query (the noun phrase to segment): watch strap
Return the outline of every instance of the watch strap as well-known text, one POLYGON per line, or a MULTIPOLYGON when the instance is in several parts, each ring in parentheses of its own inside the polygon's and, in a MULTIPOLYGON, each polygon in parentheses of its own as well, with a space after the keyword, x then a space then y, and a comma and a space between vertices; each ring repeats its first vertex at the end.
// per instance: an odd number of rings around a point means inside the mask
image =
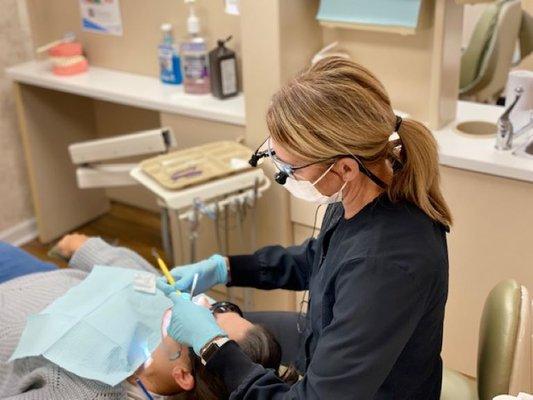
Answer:
POLYGON ((209 360, 218 350, 221 347, 230 340, 227 336, 217 336, 212 339, 201 349, 200 354, 201 361, 203 365, 206 365, 209 360))

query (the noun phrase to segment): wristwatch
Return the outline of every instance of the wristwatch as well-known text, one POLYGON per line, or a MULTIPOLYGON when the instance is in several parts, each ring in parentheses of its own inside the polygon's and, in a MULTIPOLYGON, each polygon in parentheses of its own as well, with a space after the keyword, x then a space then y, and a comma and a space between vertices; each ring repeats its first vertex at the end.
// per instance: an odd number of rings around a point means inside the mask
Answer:
POLYGON ((217 336, 209 341, 200 351, 200 356, 202 364, 206 365, 207 363, 219 349, 221 347, 230 340, 227 336, 217 336))

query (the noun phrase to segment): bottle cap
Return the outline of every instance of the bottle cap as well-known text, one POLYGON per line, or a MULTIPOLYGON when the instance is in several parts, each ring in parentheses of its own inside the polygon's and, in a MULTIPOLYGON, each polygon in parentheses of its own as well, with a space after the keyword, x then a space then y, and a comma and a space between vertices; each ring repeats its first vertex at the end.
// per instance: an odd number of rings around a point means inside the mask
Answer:
POLYGON ((231 35, 225 39, 219 39, 218 38, 217 43, 219 47, 224 47, 227 42, 231 40, 233 36, 231 35))
POLYGON ((161 28, 162 31, 167 32, 171 31, 172 29, 172 24, 168 23, 163 23, 160 28, 161 28))

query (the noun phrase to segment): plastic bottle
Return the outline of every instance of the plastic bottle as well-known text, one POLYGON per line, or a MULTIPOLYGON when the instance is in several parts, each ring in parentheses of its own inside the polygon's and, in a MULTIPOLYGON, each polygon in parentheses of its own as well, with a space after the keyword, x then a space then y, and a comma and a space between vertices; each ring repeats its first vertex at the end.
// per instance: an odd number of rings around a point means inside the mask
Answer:
POLYGON ((209 53, 209 67, 212 94, 216 97, 222 99, 234 96, 238 93, 237 72, 235 52, 224 46, 233 36, 229 36, 226 40, 217 40, 217 47, 209 53))
POLYGON ((161 24, 161 28, 163 35, 163 39, 161 43, 158 47, 158 51, 160 70, 160 77, 162 82, 170 84, 182 84, 181 64, 180 59, 174 40, 172 32, 172 25, 168 23, 161 24))
POLYGON ((205 39, 199 35, 200 29, 200 25, 199 20, 194 11, 194 4, 195 0, 185 0, 185 4, 189 4, 190 10, 189 16, 187 20, 187 30, 189 35, 183 42, 181 46, 181 53, 183 72, 183 77, 184 89, 186 93, 195 94, 205 94, 210 92, 210 85, 208 65, 208 53, 205 39))

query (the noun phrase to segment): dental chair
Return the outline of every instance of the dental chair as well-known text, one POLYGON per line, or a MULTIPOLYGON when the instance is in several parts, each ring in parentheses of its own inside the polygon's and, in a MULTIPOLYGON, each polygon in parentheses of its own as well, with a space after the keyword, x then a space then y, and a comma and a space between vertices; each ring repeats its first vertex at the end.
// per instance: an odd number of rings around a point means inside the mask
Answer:
POLYGON ((516 395, 520 392, 531 393, 533 374, 532 365, 533 361, 532 344, 532 303, 531 298, 526 288, 518 284, 515 280, 510 279, 501 282, 492 289, 485 303, 480 325, 477 370, 478 381, 455 371, 444 368, 441 400, 491 400, 496 396, 502 394, 509 394, 516 395))
POLYGON ((508 74, 511 68, 513 55, 517 42, 523 14, 520 0, 498 0, 488 6, 479 19, 472 34, 470 41, 461 58, 460 87, 460 99, 489 103, 496 101, 505 87, 508 74))

